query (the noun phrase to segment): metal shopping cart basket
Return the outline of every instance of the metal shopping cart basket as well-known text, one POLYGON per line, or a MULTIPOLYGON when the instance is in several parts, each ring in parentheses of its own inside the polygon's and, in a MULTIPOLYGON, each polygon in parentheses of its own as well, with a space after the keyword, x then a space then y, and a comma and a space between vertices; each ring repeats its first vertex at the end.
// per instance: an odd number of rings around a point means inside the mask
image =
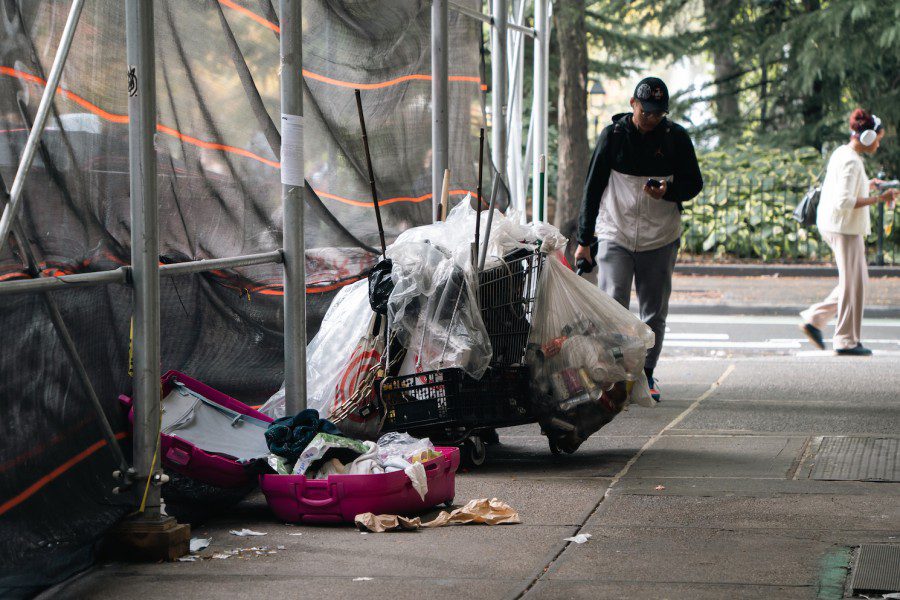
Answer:
POLYGON ((464 461, 473 466, 481 465, 485 459, 485 437, 491 437, 494 429, 535 422, 537 415, 531 400, 529 370, 524 361, 540 271, 546 256, 537 250, 520 249, 505 256, 500 265, 483 271, 479 275, 478 297, 483 320, 492 345, 493 356, 491 365, 480 381, 468 376, 461 369, 453 368, 385 378, 378 387, 385 412, 383 431, 408 431, 420 437, 426 436, 439 443, 461 445, 464 461))

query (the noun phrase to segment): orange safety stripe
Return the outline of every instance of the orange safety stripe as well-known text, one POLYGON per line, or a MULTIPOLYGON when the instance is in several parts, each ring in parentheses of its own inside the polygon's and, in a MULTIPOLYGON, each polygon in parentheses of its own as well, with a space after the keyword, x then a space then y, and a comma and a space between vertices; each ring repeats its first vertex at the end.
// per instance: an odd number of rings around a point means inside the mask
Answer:
MULTIPOLYGON (((184 134, 170 127, 157 123, 157 130, 168 135, 175 137, 185 142, 202 148, 219 150, 250 158, 274 168, 280 168, 280 163, 266 159, 247 150, 231 146, 206 141, 184 134)), ((95 105, 83 98, 59 86, 57 93, 81 106, 90 112, 106 120, 114 123, 125 124, 129 122, 129 115, 122 115, 108 112, 95 105)), ((10 67, 0 66, 0 74, 22 79, 46 87, 46 81, 39 77, 10 67)))
MULTIPOLYGON (((63 463, 49 473, 43 476, 17 495, 0 505, 0 516, 17 506, 35 494, 41 489, 102 448, 107 445, 106 440, 99 440, 63 463)), ((115 435, 116 440, 120 440, 128 436, 128 432, 120 432, 115 435)))
MULTIPOLYGON (((236 154, 262 163, 277 169, 281 166, 279 162, 269 160, 244 149, 217 143, 204 141, 180 132, 170 127, 157 123, 157 130, 194 146, 236 154)), ((116 123, 127 123, 129 119, 127 115, 120 115, 108 112, 69 91, 58 87, 57 93, 75 102, 86 109, 106 120, 116 123)), ((45 86, 46 81, 36 76, 10 67, 0 66, 0 74, 6 75, 45 86)), ((345 198, 319 190, 314 190, 320 197, 324 197, 351 205, 363 207, 373 207, 372 202, 364 202, 345 198)), ((399 202, 422 202, 431 198, 432 193, 417 197, 397 197, 380 200, 381 206, 399 202)), ((466 190, 452 190, 450 195, 463 195, 470 192, 466 190)))
POLYGON ((280 34, 280 28, 275 24, 247 9, 236 4, 230 0, 218 0, 220 4, 232 9, 255 21, 261 25, 274 31, 280 34))
MULTIPOLYGON (((304 76, 314 80, 342 87, 365 90, 379 89, 409 81, 431 81, 432 77, 428 74, 414 74, 403 76, 387 81, 368 84, 349 82, 333 79, 304 69, 302 72, 304 76)), ((273 31, 280 33, 280 27, 257 14, 229 0, 218 0, 220 4, 234 10, 273 31)), ((481 83, 480 77, 472 76, 449 76, 448 81, 478 83, 483 91, 487 91, 487 85, 481 83)))
MULTIPOLYGON (((323 198, 327 198, 351 205, 363 207, 373 207, 372 201, 362 201, 354 200, 342 197, 326 192, 318 190, 314 190, 317 195, 323 198)), ((399 202, 404 202, 419 203, 430 199, 434 196, 431 192, 421 196, 415 197, 397 197, 379 200, 379 206, 383 206, 399 202)), ((448 195, 456 195, 475 194, 465 189, 450 190, 448 195)))

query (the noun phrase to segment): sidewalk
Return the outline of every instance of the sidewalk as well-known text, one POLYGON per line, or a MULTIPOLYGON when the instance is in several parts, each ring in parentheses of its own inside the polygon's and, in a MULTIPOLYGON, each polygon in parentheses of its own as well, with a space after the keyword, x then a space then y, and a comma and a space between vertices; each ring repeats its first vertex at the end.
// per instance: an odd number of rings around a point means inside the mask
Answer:
POLYGON ((849 362, 826 356, 786 361, 782 356, 733 360, 667 359, 657 371, 665 384, 665 401, 654 409, 633 407, 590 439, 573 455, 552 456, 536 425, 501 430, 502 445, 489 448, 488 462, 482 469, 458 474, 456 505, 473 498, 497 496, 519 510, 524 524, 497 527, 463 526, 406 533, 362 535, 351 527, 288 526, 270 516, 260 495, 252 496, 231 513, 194 530, 194 537, 213 537, 203 560, 165 564, 105 564, 44 596, 56 598, 90 598, 124 600, 235 598, 258 600, 272 598, 458 599, 463 598, 667 598, 671 599, 770 598, 788 599, 843 598, 855 547, 865 543, 900 545, 900 460, 861 456, 860 464, 883 469, 877 473, 852 472, 846 481, 829 481, 814 467, 827 462, 822 450, 828 440, 880 440, 900 447, 900 407, 897 403, 893 361, 884 357, 849 362), (262 545, 276 552, 215 559, 213 553, 262 545), (268 533, 262 538, 237 538, 228 531, 245 527, 268 533), (581 545, 562 540, 579 532, 593 535, 581 545), (860 481, 867 477, 884 477, 894 483, 860 481))
MULTIPOLYGON (((673 279, 673 290, 670 302, 670 314, 701 311, 716 314, 754 314, 795 315, 809 305, 826 297, 837 284, 837 277, 722 276, 689 275, 676 273, 673 279)), ((900 318, 900 277, 873 278, 869 279, 866 302, 866 317, 900 318)))

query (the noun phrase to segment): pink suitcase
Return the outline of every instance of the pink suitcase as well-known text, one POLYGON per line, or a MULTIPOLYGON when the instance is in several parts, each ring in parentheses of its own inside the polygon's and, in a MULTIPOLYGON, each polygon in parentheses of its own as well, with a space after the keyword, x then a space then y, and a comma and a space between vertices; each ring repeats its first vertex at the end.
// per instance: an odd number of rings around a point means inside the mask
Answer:
POLYGON ((406 515, 424 512, 437 504, 451 504, 455 494, 455 476, 460 457, 458 448, 439 447, 435 449, 443 455, 424 463, 428 482, 428 492, 423 502, 407 476, 403 471, 382 474, 360 475, 331 475, 327 479, 317 480, 308 479, 302 475, 263 475, 259 477, 260 485, 270 508, 277 517, 287 522, 300 522, 312 524, 353 522, 356 515, 367 512, 378 514, 395 514, 406 515))
MULTIPOLYGON (((255 485, 255 476, 247 473, 243 465, 225 449, 219 452, 198 446, 174 434, 161 433, 161 462, 165 468, 204 483, 225 488, 239 488, 255 485)), ((265 445, 263 426, 271 423, 273 419, 226 395, 180 372, 170 370, 161 378, 163 398, 168 398, 176 388, 182 387, 186 391, 203 397, 205 406, 217 405, 222 408, 221 415, 231 417, 233 427, 236 420, 241 427, 253 427, 252 434, 255 440, 257 431, 261 440, 260 451, 265 445), (243 420, 238 414, 248 417, 243 420)), ((129 419, 133 424, 134 412, 131 397, 121 395, 119 400, 130 408, 129 419)), ((230 432, 223 429, 221 438, 226 438, 230 432)))

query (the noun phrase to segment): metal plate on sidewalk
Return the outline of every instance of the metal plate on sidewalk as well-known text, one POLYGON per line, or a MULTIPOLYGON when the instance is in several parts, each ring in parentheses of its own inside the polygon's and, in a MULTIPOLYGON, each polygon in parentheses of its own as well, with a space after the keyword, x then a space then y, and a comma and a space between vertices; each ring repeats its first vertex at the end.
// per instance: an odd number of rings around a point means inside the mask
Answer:
POLYGON ((808 479, 825 480, 893 482, 900 482, 900 439, 890 438, 834 436, 817 437, 813 442, 813 449, 807 463, 809 467, 808 479))
POLYGON ((900 591, 900 546, 884 545, 873 545, 861 545, 853 572, 853 576, 851 585, 854 595, 866 592, 891 592, 900 591))

